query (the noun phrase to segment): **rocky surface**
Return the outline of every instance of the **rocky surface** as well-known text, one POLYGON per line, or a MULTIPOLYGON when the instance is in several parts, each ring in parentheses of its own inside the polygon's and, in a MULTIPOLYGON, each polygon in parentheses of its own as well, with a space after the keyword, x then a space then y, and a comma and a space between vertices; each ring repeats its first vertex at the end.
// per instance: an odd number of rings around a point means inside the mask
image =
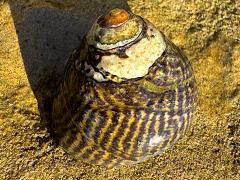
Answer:
POLYGON ((112 1, 94 0, 88 1, 78 0, 24 0, 12 1, 0 0, 0 137, 1 141, 0 148, 0 179, 129 179, 149 178, 158 179, 240 179, 240 60, 240 32, 239 28, 240 16, 240 0, 200 0, 192 1, 174 0, 158 1, 128 0, 112 1), (115 169, 108 169, 75 161, 54 144, 48 131, 48 123, 45 119, 44 108, 44 103, 48 94, 61 77, 65 63, 72 50, 78 45, 82 37, 97 16, 114 7, 122 7, 128 9, 148 19, 162 31, 187 54, 193 66, 198 85, 199 95, 199 105, 189 133, 171 149, 164 154, 146 162, 130 167, 122 167, 115 169))

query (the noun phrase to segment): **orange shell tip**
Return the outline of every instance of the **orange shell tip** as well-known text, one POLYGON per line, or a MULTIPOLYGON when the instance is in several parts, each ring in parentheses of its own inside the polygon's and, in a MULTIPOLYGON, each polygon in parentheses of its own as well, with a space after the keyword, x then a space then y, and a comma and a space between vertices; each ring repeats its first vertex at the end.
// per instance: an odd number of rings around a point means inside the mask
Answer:
POLYGON ((127 21, 129 18, 129 14, 126 10, 122 9, 114 8, 116 9, 113 9, 106 14, 104 18, 105 24, 106 26, 111 27, 115 27, 120 25, 127 21))

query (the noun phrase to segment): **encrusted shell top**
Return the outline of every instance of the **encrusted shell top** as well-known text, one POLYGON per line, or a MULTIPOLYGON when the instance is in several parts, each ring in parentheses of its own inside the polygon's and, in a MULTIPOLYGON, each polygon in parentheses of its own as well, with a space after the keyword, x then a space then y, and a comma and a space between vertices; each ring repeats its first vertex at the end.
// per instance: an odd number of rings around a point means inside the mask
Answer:
POLYGON ((139 36, 142 31, 143 22, 142 22, 141 18, 121 9, 114 9, 110 11, 105 15, 101 16, 100 16, 93 25, 87 36, 88 44, 102 50, 106 50, 113 49, 120 46, 123 46, 130 43, 135 40, 139 36))
POLYGON ((182 52, 147 20, 121 9, 113 9, 106 14, 98 18, 78 49, 70 57, 67 64, 63 80, 54 99, 52 109, 52 126, 55 137, 66 151, 76 158, 90 163, 112 167, 118 165, 123 165, 137 163, 159 154, 174 144, 189 127, 196 105, 197 93, 196 84, 190 63, 182 52))
MULTIPOLYGON (((105 16, 101 16, 94 24, 87 36, 87 43, 95 48, 94 50, 104 55, 99 55, 98 64, 97 67, 101 73, 107 72, 111 75, 119 78, 111 79, 109 80, 117 81, 121 81, 124 79, 129 79, 142 77, 148 73, 148 69, 152 66, 156 59, 161 56, 166 47, 166 46, 161 33, 154 27, 148 22, 143 20, 142 18, 124 10, 118 9, 113 9, 112 11, 108 12, 105 16)), ((110 78, 104 78, 98 73, 92 76, 98 81, 106 81, 110 78)))

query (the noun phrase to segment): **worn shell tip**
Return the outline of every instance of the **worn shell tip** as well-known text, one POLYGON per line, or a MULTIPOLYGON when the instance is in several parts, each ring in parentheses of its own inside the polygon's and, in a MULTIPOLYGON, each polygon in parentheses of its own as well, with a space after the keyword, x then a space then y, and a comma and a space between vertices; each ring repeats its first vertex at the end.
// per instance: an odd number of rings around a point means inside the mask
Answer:
POLYGON ((105 16, 104 18, 105 26, 110 27, 115 27, 119 26, 124 23, 128 20, 130 15, 129 14, 126 10, 117 8, 110 10, 105 16))

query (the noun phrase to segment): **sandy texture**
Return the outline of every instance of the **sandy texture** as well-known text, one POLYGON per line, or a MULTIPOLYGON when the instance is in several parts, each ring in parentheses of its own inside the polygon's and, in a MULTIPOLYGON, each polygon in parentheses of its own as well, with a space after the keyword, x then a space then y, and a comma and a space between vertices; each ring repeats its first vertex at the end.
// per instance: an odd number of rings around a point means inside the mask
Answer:
POLYGON ((151 0, 147 1, 141 0, 118 1, 108 0, 92 0, 88 1, 78 0, 28 0, 8 1, 0 0, 0 141, 0 179, 141 179, 151 178, 156 179, 240 179, 240 31, 239 27, 240 17, 240 0, 198 0, 194 1, 172 0, 151 0), (55 146, 48 132, 43 105, 47 98, 49 93, 60 78, 67 58, 71 52, 79 43, 82 37, 97 16, 112 7, 124 7, 148 19, 162 31, 187 54, 193 66, 198 85, 199 95, 198 110, 188 134, 171 149, 164 154, 146 162, 130 167, 121 167, 117 169, 108 169, 91 165, 76 161, 70 157, 60 148, 55 146))

